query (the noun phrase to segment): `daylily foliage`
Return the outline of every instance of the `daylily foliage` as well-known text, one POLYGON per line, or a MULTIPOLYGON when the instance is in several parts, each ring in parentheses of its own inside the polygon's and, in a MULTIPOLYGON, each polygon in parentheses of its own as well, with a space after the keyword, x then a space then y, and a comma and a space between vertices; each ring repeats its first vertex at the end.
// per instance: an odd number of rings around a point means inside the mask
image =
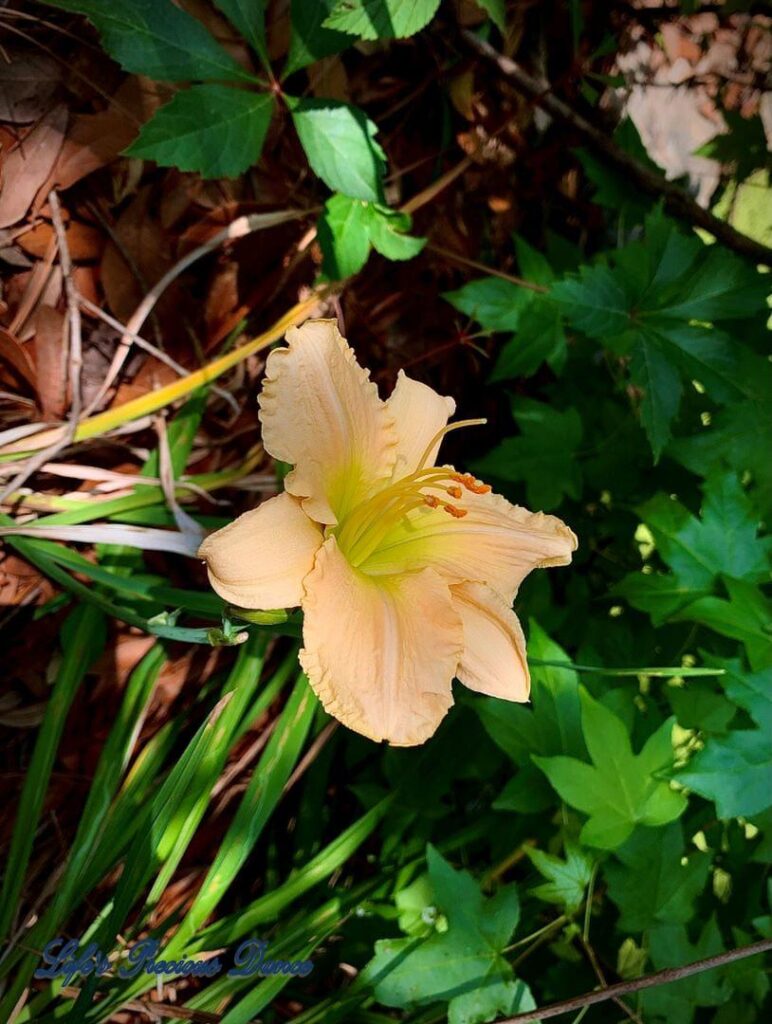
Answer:
POLYGON ((524 637, 512 605, 521 581, 534 568, 567 565, 578 542, 560 519, 514 506, 470 475, 436 463, 443 434, 463 424, 448 424, 455 402, 400 372, 393 394, 385 402, 332 320, 315 320, 288 332, 286 345, 270 354, 259 404, 264 446, 270 454, 294 467, 285 480, 285 490, 206 539, 200 549, 213 587, 226 601, 244 608, 266 610, 301 605, 304 612, 302 663, 311 685, 328 712, 362 735, 400 745, 421 744, 433 734, 451 705, 453 676, 475 691, 509 700, 527 701, 530 685, 524 637))

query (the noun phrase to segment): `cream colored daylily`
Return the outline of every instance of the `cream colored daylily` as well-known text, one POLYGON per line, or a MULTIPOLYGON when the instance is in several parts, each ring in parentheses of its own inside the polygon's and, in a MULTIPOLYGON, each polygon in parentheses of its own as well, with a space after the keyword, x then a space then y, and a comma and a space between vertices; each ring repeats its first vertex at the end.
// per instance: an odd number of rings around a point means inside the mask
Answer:
POLYGON ((527 701, 530 684, 523 633, 511 606, 521 581, 534 568, 569 564, 577 537, 557 518, 516 507, 470 476, 436 464, 438 448, 456 404, 401 372, 391 397, 385 403, 332 320, 314 320, 287 332, 287 345, 270 353, 259 404, 264 447, 271 455, 294 466, 284 480, 285 490, 206 539, 200 548, 213 588, 228 602, 244 608, 266 610, 301 605, 304 613, 302 664, 311 685, 327 711, 359 734, 398 745, 419 745, 432 735, 451 705, 453 676, 475 691, 514 701, 527 701))

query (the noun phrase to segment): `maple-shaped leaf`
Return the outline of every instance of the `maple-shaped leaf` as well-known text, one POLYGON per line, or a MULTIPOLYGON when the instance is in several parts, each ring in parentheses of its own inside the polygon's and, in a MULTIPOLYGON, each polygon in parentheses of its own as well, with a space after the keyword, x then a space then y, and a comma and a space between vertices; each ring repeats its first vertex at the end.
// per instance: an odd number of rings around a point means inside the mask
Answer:
POLYGON ((477 461, 474 468, 481 475, 509 481, 524 481, 528 504, 546 510, 556 509, 566 495, 575 499, 581 498, 582 478, 581 469, 575 454, 582 437, 582 422, 576 408, 556 409, 547 404, 527 399, 518 399, 513 402, 512 412, 521 432, 519 436, 506 439, 483 458, 477 461))
POLYGON ((718 815, 722 818, 754 815, 772 806, 772 769, 768 734, 759 729, 733 730, 724 736, 708 737, 704 746, 678 775, 679 781, 704 797, 715 802, 718 815))
POLYGON ((661 829, 638 829, 615 853, 615 858, 605 865, 604 873, 608 886, 608 895, 620 910, 619 928, 626 932, 638 932, 647 930, 659 922, 687 923, 693 915, 695 898, 704 890, 710 868, 710 856, 695 849, 686 858, 683 831, 680 823, 674 822, 661 829))
POLYGON ((767 285, 751 264, 718 247, 705 245, 695 234, 686 234, 658 208, 646 218, 644 238, 602 257, 595 265, 583 265, 578 275, 569 276, 551 287, 551 293, 572 325, 599 341, 618 356, 629 357, 631 378, 642 394, 641 416, 656 462, 670 438, 671 426, 680 406, 684 380, 698 380, 717 402, 727 402, 744 396, 736 375, 739 357, 736 344, 717 324, 729 320, 755 316, 764 308, 767 285))
POLYGON ((685 808, 687 799, 659 777, 659 773, 673 765, 673 752, 671 736, 674 719, 668 719, 649 738, 639 754, 633 753, 627 728, 617 716, 583 690, 581 694, 583 731, 592 764, 569 757, 533 757, 534 761, 547 776, 553 787, 565 802, 590 816, 581 833, 581 842, 603 849, 616 849, 629 837, 637 824, 653 826, 663 825, 677 818, 685 808))
POLYGON ((655 626, 680 613, 689 619, 693 603, 716 593, 721 576, 752 582, 762 582, 770 576, 770 538, 758 539, 759 517, 734 472, 718 472, 705 482, 703 501, 699 519, 675 498, 664 494, 656 495, 638 509, 642 520, 652 533, 659 556, 672 571, 671 575, 638 572, 629 574, 614 589, 613 594, 624 597, 635 607, 650 614, 655 626))
POLYGON ((512 1012, 513 1002, 523 1010, 534 1006, 527 987, 517 980, 503 953, 518 923, 520 909, 515 885, 504 886, 493 897, 485 898, 474 879, 465 871, 456 871, 430 844, 427 849, 428 878, 433 902, 424 918, 437 921, 428 937, 380 940, 375 943, 375 955, 362 974, 373 987, 376 998, 385 1005, 403 1008, 441 1001, 449 1002, 449 1020, 456 1024, 481 1024, 503 1013, 512 1012))
POLYGON ((593 860, 587 853, 573 843, 567 842, 565 849, 565 860, 535 848, 526 847, 525 851, 532 863, 547 881, 530 889, 532 894, 547 902, 562 906, 568 914, 574 913, 583 903, 587 886, 592 874, 593 860))
MULTIPOLYGON (((697 1007, 719 1006, 731 995, 731 986, 727 978, 727 968, 699 973, 678 981, 653 987, 642 993, 641 999, 647 1021, 662 1021, 668 1024, 691 1024, 697 1007)), ((684 925, 675 924, 660 924, 649 932, 649 946, 652 962, 657 970, 684 965, 724 952, 724 944, 715 918, 711 917, 704 925, 696 943, 691 943, 684 925)))
POLYGON ((671 618, 675 621, 684 620, 700 623, 720 634, 743 642, 752 670, 761 671, 772 666, 772 602, 759 587, 745 581, 725 576, 721 578, 728 597, 706 596, 692 602, 671 618))

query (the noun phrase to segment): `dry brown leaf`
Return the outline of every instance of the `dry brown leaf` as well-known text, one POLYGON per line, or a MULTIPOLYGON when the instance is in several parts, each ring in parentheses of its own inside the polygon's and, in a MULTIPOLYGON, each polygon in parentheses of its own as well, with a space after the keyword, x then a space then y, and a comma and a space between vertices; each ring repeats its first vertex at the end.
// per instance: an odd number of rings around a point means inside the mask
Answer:
POLYGON ((12 368, 16 375, 30 385, 34 390, 36 386, 35 370, 24 348, 14 334, 4 328, 0 327, 0 360, 12 368))
POLYGON ((42 116, 49 107, 51 98, 61 78, 59 66, 50 56, 34 51, 21 50, 17 52, 10 51, 7 60, 0 60, 0 120, 22 124, 33 122, 42 116))
POLYGON ((114 95, 115 105, 95 114, 78 114, 73 117, 67 136, 42 192, 45 196, 52 187, 65 190, 89 174, 114 160, 135 139, 141 123, 148 119, 164 100, 164 87, 141 77, 130 76, 114 95))
POLYGON ((66 380, 63 356, 64 315, 50 306, 43 305, 38 308, 34 318, 35 330, 34 342, 37 377, 37 390, 41 409, 45 419, 62 419, 66 406, 66 380))
MULTIPOLYGON (((71 258, 76 262, 96 260, 100 257, 104 244, 104 237, 100 231, 82 222, 72 220, 67 224, 65 233, 71 258)), ((29 254, 39 258, 44 257, 55 234, 53 227, 48 221, 41 221, 28 231, 18 236, 18 244, 29 254)))
POLYGON ((0 193, 0 228, 19 222, 30 207, 41 185, 46 181, 62 147, 68 117, 67 108, 62 104, 51 110, 16 146, 4 161, 2 189, 0 193))
POLYGON ((169 239, 151 212, 151 187, 144 187, 119 217, 114 229, 114 238, 106 246, 101 266, 101 281, 111 310, 120 319, 126 322, 146 293, 172 265, 169 239))

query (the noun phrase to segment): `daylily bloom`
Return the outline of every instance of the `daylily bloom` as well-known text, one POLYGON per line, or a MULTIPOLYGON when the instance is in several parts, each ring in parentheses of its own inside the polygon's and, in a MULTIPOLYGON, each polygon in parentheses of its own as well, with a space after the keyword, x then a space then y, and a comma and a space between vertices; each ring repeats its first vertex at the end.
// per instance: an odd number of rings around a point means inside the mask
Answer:
POLYGON ((475 691, 514 701, 528 700, 530 684, 523 631, 511 607, 521 581, 534 568, 569 564, 577 542, 574 533, 558 518, 516 507, 471 476, 435 463, 442 436, 461 424, 448 424, 456 403, 400 372, 392 397, 384 401, 332 320, 313 320, 287 332, 287 345, 271 352, 259 404, 264 448, 275 458, 294 466, 284 480, 285 490, 207 538, 200 548, 214 590, 228 602, 243 608, 269 610, 301 605, 304 613, 302 667, 325 709, 348 727, 372 739, 405 746, 422 743, 433 734, 452 703, 453 677, 475 691))

